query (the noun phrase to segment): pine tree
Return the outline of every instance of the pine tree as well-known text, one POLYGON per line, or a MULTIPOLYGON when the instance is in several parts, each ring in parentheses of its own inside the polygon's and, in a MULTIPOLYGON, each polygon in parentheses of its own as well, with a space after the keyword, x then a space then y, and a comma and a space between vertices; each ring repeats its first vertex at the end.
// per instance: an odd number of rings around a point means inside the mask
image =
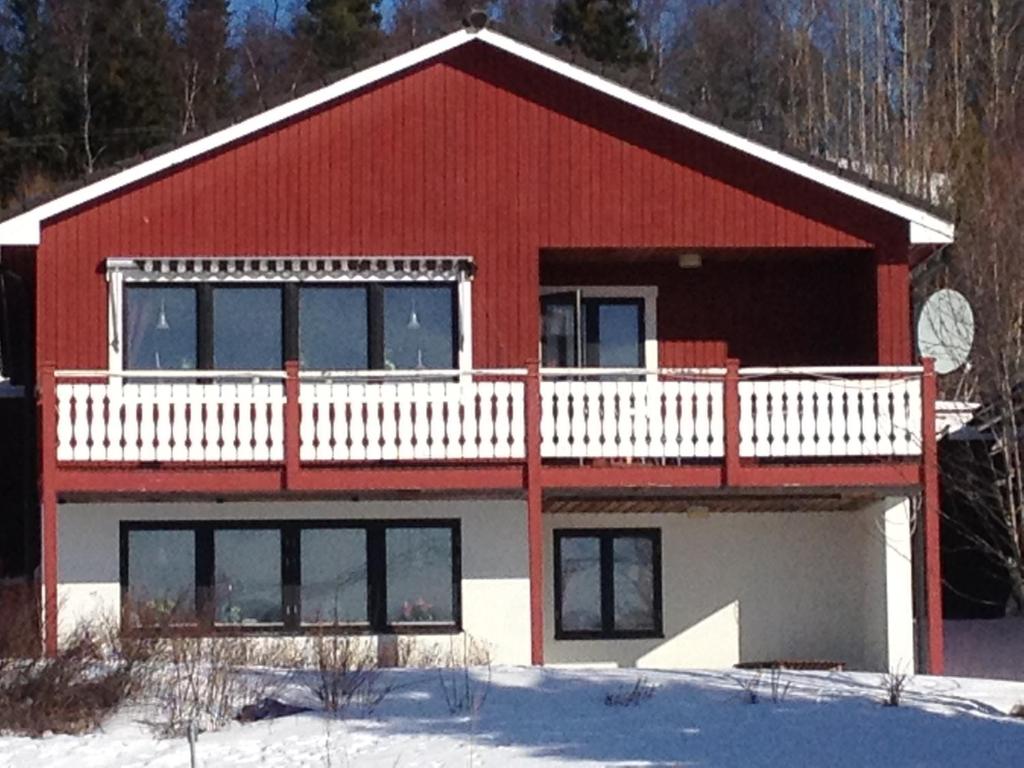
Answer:
POLYGON ((381 16, 378 10, 378 0, 306 0, 305 13, 297 19, 296 28, 297 34, 307 41, 319 75, 323 76, 350 66, 375 45, 379 37, 381 16))
POLYGON ((133 156, 154 145, 165 142, 173 136, 175 123, 174 56, 176 52, 166 0, 79 0, 95 5, 91 24, 94 95, 93 113, 96 123, 96 132, 111 160, 133 156))
POLYGON ((647 55, 638 26, 636 5, 632 0, 560 0, 554 9, 553 26, 557 43, 573 51, 578 52, 597 62, 612 64, 624 68, 645 63, 647 55))
POLYGON ((63 53, 54 46, 52 27, 44 5, 40 0, 8 0, 3 20, 8 32, 2 43, 5 61, 0 69, 5 75, 0 84, 4 104, 0 109, 1 131, 7 134, 3 158, 6 196, 22 190, 25 185, 34 186, 39 179, 59 172, 64 165, 65 153, 60 139, 65 127, 63 123, 58 78, 63 53))
POLYGON ((181 10, 179 35, 181 52, 179 71, 181 100, 181 132, 185 133, 198 128, 207 129, 221 118, 230 113, 231 97, 229 78, 231 51, 229 47, 229 33, 230 17, 227 0, 186 0, 181 10))

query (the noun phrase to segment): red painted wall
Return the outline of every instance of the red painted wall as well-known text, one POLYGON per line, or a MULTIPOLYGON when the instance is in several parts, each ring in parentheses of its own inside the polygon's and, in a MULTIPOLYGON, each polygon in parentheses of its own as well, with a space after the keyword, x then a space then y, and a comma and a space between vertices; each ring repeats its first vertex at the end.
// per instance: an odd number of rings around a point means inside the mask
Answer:
POLYGON ((875 264, 871 251, 803 252, 781 251, 766 258, 706 256, 700 269, 680 269, 673 259, 642 259, 628 265, 609 265, 609 257, 591 260, 592 268, 588 268, 585 254, 565 261, 554 256, 542 258, 541 279, 543 285, 655 285, 658 289, 659 364, 666 367, 722 367, 730 356, 749 366, 792 365, 872 365, 876 356, 875 295, 875 264))
MULTIPOLYGON (((469 254, 478 262, 474 299, 475 363, 480 366, 521 365, 536 352, 539 252, 541 248, 618 246, 866 248, 885 243, 893 262, 885 265, 885 308, 875 318, 887 362, 909 353, 909 317, 901 330, 906 298, 906 224, 497 51, 473 44, 454 51, 438 62, 325 107, 312 114, 45 224, 39 249, 38 359, 65 368, 106 367, 107 303, 103 260, 112 256, 368 254, 469 254)), ((734 339, 737 352, 762 349, 777 314, 769 312, 734 328, 756 329, 760 335, 734 339)), ((706 293, 702 311, 736 312, 727 280, 714 286, 717 302, 706 293)), ((777 309, 785 316, 789 289, 779 285, 777 309)), ((680 345, 679 360, 698 354, 680 345)), ((726 333, 711 322, 704 334, 726 333)), ((678 334, 697 326, 679 321, 678 334)), ((815 277, 814 290, 830 290, 815 277)))

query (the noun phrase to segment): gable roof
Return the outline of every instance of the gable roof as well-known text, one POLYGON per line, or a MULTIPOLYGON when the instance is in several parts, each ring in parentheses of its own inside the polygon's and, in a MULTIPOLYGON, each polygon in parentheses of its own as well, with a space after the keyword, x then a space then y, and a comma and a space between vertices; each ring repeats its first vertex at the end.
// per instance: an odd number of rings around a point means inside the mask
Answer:
POLYGON ((375 65, 230 126, 43 203, 0 223, 0 246, 39 245, 42 225, 46 220, 191 161, 199 157, 294 118, 337 99, 435 59, 452 50, 477 40, 719 143, 907 221, 910 244, 940 244, 953 242, 954 224, 920 206, 845 176, 721 127, 631 89, 563 59, 489 29, 463 29, 375 65))

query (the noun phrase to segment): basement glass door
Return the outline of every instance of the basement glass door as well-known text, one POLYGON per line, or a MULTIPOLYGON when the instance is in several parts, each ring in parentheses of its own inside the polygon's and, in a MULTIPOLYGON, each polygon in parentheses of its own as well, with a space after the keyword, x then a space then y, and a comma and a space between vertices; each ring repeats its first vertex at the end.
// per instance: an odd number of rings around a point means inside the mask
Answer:
POLYGON ((581 290, 544 294, 541 301, 542 323, 542 363, 544 367, 567 368, 643 368, 645 364, 644 353, 644 310, 642 298, 624 298, 585 295, 581 290))

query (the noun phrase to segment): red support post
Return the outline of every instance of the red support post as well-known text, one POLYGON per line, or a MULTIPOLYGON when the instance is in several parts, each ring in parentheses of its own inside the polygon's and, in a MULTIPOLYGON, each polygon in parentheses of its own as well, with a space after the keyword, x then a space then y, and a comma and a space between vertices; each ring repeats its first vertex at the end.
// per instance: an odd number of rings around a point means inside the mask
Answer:
POLYGON ((42 632, 45 652, 50 656, 56 655, 58 647, 57 629, 58 587, 57 494, 55 484, 56 479, 57 435, 56 416, 57 412, 55 372, 53 364, 41 365, 38 388, 40 436, 40 451, 41 555, 43 598, 42 632))
POLYGON ((541 480, 541 433, 540 429, 541 411, 539 362, 535 360, 529 363, 525 387, 526 459, 526 479, 528 551, 530 586, 530 610, 531 664, 542 665, 544 661, 543 591, 543 525, 542 518, 543 498, 541 480))
POLYGON ((290 360, 285 363, 286 376, 285 385, 284 431, 285 474, 285 488, 294 488, 298 480, 300 469, 300 421, 301 417, 299 395, 300 397, 299 364, 297 360, 290 360))
POLYGON ((739 361, 730 357, 727 361, 723 396, 725 464, 724 485, 739 485, 741 472, 739 451, 740 433, 739 425, 740 419, 739 380, 739 361))
POLYGON ((944 670, 944 653, 940 534, 940 507, 936 418, 937 382, 933 359, 925 357, 922 361, 924 369, 922 387, 922 506, 925 562, 924 567, 925 581, 927 636, 927 668, 930 674, 941 675, 944 670))

